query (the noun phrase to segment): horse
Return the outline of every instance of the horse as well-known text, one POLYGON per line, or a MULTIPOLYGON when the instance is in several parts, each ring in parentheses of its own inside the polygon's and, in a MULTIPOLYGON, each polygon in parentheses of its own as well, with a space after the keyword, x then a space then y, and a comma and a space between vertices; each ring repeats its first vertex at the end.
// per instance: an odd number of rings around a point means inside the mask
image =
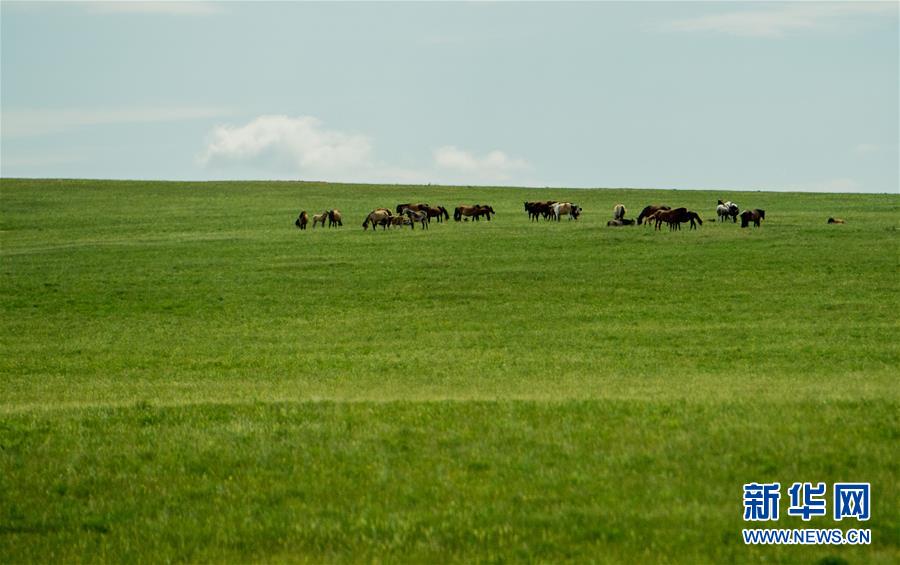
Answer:
POLYGON ((428 213, 424 211, 415 211, 410 208, 405 208, 404 213, 413 223, 411 226, 414 226, 415 221, 421 223, 423 229, 428 229, 429 219, 428 213))
POLYGON ((621 204, 614 205, 614 220, 621 220, 625 217, 626 210, 625 206, 621 204))
POLYGON ((475 205, 478 210, 474 217, 477 222, 482 216, 486 217, 487 221, 490 221, 492 216, 496 214, 493 208, 489 205, 475 205))
POLYGON ((368 225, 371 225, 374 233, 376 226, 381 225, 384 231, 389 224, 392 217, 389 210, 383 209, 376 209, 368 214, 362 225, 365 231, 368 229, 368 225))
POLYGON ((454 215, 454 220, 458 222, 459 221, 470 218, 477 220, 483 215, 486 215, 488 220, 494 212, 490 206, 484 206, 477 204, 473 206, 464 205, 455 208, 454 215))
POLYGON ((309 215, 305 210, 300 213, 298 217, 295 221, 295 225, 301 230, 306 230, 309 220, 309 215))
POLYGON ((406 203, 404 204, 398 204, 396 208, 396 214, 402 214, 405 209, 411 209, 414 211, 421 211, 430 207, 427 203, 406 203))
POLYGON ((449 219, 449 214, 446 209, 442 206, 438 206, 436 207, 429 207, 423 211, 427 213, 430 222, 430 218, 437 218, 438 222, 442 223, 444 219, 449 219))
POLYGON ((413 223, 411 218, 405 215, 399 215, 390 217, 390 226, 396 226, 394 225, 400 226, 409 225, 414 230, 413 223))
POLYGON ((608 227, 618 227, 634 225, 635 221, 636 220, 632 220, 623 218, 621 219, 617 219, 608 221, 607 224, 608 227))
POLYGON ((765 219, 765 211, 761 209, 754 209, 752 210, 746 210, 740 214, 741 220, 741 227, 743 228, 748 227, 749 223, 753 222, 755 227, 760 227, 761 220, 765 219))
POLYGON ((333 209, 328 212, 329 227, 342 226, 342 215, 340 211, 336 209, 333 209))
POLYGON ((315 228, 318 223, 321 223, 322 227, 325 227, 325 222, 327 218, 328 220, 329 215, 329 211, 327 210, 320 214, 313 215, 313 228, 315 228))
POLYGON ((827 224, 845 224, 846 222, 844 219, 829 217, 827 221, 827 224))
POLYGON ((391 210, 387 208, 381 207, 377 208, 376 208, 372 211, 381 211, 385 212, 388 216, 392 216, 393 214, 391 210))
POLYGON ((558 202, 551 205, 551 218, 559 221, 562 215, 569 215, 571 219, 577 220, 581 212, 581 208, 575 204, 567 202, 558 202))
POLYGON ((533 221, 538 220, 539 216, 543 216, 545 220, 550 217, 551 211, 550 207, 557 202, 550 200, 548 201, 532 201, 524 203, 524 207, 529 216, 529 219, 533 221))
POLYGON ((662 211, 655 212, 656 228, 658 230, 662 222, 666 222, 671 230, 680 230, 680 224, 686 222, 690 222, 691 229, 697 229, 697 224, 702 225, 702 220, 696 212, 690 211, 683 207, 672 210, 662 211))
POLYGON ((734 223, 736 219, 739 213, 739 209, 737 205, 730 201, 723 202, 722 200, 718 200, 716 211, 719 221, 726 221, 726 219, 730 217, 734 223))
POLYGON ((642 224, 643 220, 652 214, 659 211, 664 211, 671 210, 670 206, 660 205, 647 205, 642 211, 639 215, 637 219, 637 224, 640 225, 642 224))

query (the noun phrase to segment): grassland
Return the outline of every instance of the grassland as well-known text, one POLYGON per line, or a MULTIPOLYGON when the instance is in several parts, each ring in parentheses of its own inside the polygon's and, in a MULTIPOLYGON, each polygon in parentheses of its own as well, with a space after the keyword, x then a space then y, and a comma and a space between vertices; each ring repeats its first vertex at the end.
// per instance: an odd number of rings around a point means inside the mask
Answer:
MULTIPOLYGON (((896 562, 900 557, 898 276, 900 196, 846 195, 624 190, 558 190, 295 183, 171 183, 2 179, 0 188, 0 562, 93 561, 427 561, 896 562), (869 481, 873 484, 872 546, 746 547, 741 541, 741 484, 753 481, 869 481), (427 231, 364 232, 359 224, 370 209, 412 199, 444 204, 488 202, 499 212, 493 222, 435 224, 427 231), (689 206, 708 220, 696 233, 604 226, 617 201, 634 213, 652 201, 689 206), (574 200, 586 210, 579 222, 529 224, 521 202, 546 197, 574 200), (708 221, 719 197, 768 211, 760 230, 708 221), (343 209, 345 228, 299 231, 291 225, 299 210, 343 209), (826 226, 827 216, 845 217, 847 226, 826 226)), ((778 527, 834 527, 832 519, 781 519, 778 527)))

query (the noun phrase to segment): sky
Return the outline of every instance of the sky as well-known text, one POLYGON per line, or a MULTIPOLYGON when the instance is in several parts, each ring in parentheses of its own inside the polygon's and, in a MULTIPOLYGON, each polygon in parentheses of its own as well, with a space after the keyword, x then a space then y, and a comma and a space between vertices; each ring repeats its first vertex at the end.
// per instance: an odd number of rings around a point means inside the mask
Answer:
POLYGON ((1 2, 0 15, 0 176, 11 177, 200 180, 295 179, 351 182, 576 187, 622 187, 888 193, 900 193, 900 2, 570 2, 363 2, 214 2, 1 2))

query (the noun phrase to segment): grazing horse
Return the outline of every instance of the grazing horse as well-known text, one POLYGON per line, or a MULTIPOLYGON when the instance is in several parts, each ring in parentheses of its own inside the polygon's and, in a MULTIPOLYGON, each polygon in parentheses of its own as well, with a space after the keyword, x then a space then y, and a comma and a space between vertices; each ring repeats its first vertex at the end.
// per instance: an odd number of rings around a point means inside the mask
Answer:
POLYGON ((557 202, 555 201, 550 200, 546 201, 533 201, 525 202, 524 205, 525 210, 528 214, 530 220, 535 221, 539 219, 539 216, 543 216, 544 219, 548 219, 552 212, 550 207, 557 202))
POLYGON ((625 217, 626 210, 625 206, 621 204, 614 205, 614 220, 621 220, 625 217))
POLYGON ((491 221, 492 215, 496 214, 493 208, 489 205, 476 205, 478 210, 474 217, 477 222, 482 216, 486 217, 487 221, 491 221))
POLYGON ((365 231, 368 229, 368 225, 371 225, 374 233, 376 226, 381 225, 384 231, 390 222, 392 216, 389 210, 383 209, 376 209, 368 214, 362 225, 365 231))
POLYGON ((696 229, 698 224, 702 225, 702 220, 696 212, 690 211, 685 208, 678 208, 673 210, 659 211, 655 214, 656 226, 657 231, 660 227, 661 223, 665 222, 669 226, 670 230, 680 230, 680 224, 686 222, 690 222, 691 229, 696 229))
POLYGON ((428 207, 425 211, 430 219, 435 217, 440 224, 445 219, 449 220, 449 214, 446 209, 442 206, 435 207, 428 207))
POLYGON ((846 223, 844 219, 829 217, 827 221, 828 224, 844 224, 846 223))
POLYGON ((321 223, 322 227, 325 227, 325 222, 329 217, 329 211, 327 210, 320 214, 313 215, 313 228, 317 227, 317 224, 321 223))
POLYGON ((396 214, 403 214, 405 209, 410 209, 414 211, 421 211, 430 207, 427 203, 406 203, 404 204, 398 204, 396 208, 396 214))
POLYGON ((635 220, 627 219, 623 218, 621 219, 617 219, 608 221, 607 224, 608 227, 618 227, 634 225, 635 220))
POLYGON ((716 211, 719 221, 726 221, 727 218, 731 218, 734 223, 736 219, 739 213, 739 207, 734 203, 730 201, 722 202, 724 201, 718 199, 716 211))
POLYGON ((298 217, 295 221, 295 224, 299 229, 304 230, 306 229, 309 221, 309 215, 305 210, 300 213, 298 217))
POLYGON ((642 211, 639 215, 637 219, 637 224, 641 225, 645 218, 647 218, 656 212, 660 211, 664 211, 671 210, 670 206, 660 205, 647 205, 642 211))
POLYGON ((468 206, 464 205, 455 208, 454 215, 454 220, 458 222, 464 219, 467 221, 469 217, 475 220, 479 220, 481 216, 486 216, 489 222, 491 218, 491 215, 495 213, 491 206, 477 204, 473 206, 468 206))
POLYGON ((342 216, 341 212, 337 209, 333 209, 328 212, 328 217, 329 227, 342 226, 342 216))
POLYGON ((765 211, 761 209, 754 209, 752 210, 746 210, 740 214, 741 220, 741 227, 743 228, 748 227, 749 223, 753 222, 755 227, 760 227, 761 220, 765 219, 765 211))
POLYGON ((422 226, 423 229, 428 229, 429 221, 429 217, 426 211, 415 211, 410 208, 404 209, 404 213, 413 223, 413 227, 415 222, 419 222, 422 226))
POLYGON ((568 202, 558 202, 551 205, 551 218, 559 221, 562 215, 569 215, 570 219, 574 219, 577 220, 580 214, 582 209, 575 204, 568 202))

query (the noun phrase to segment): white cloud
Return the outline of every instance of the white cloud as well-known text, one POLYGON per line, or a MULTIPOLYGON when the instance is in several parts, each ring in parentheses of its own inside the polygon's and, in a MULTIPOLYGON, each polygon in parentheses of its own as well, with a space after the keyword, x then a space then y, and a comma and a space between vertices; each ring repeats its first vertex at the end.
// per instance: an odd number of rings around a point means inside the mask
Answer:
POLYGON ((453 146, 443 146, 433 151, 434 165, 444 172, 448 172, 460 179, 475 183, 492 182, 507 182, 513 180, 517 174, 530 170, 530 164, 522 158, 514 158, 499 150, 494 150, 481 157, 453 146))
POLYGON ((240 163, 271 168, 286 169, 300 173, 315 174, 345 173, 373 167, 372 145, 368 137, 324 128, 321 121, 311 116, 291 117, 280 115, 263 115, 242 126, 225 125, 217 127, 211 134, 205 151, 199 160, 202 165, 209 166, 233 163, 240 163))
POLYGON ((206 148, 198 158, 198 164, 209 169, 236 166, 263 172, 269 176, 351 182, 429 183, 465 182, 474 184, 522 182, 516 174, 530 170, 529 164, 522 159, 509 157, 505 152, 494 150, 481 157, 453 146, 446 146, 433 150, 433 162, 428 166, 412 169, 395 166, 376 159, 373 140, 367 135, 326 128, 322 121, 312 116, 263 115, 243 125, 227 125, 216 127, 208 137, 206 148))
POLYGON ((853 18, 864 16, 874 16, 897 15, 897 6, 894 2, 872 3, 812 3, 796 2, 791 4, 777 4, 746 10, 708 15, 671 21, 662 26, 667 30, 685 32, 709 32, 748 37, 782 37, 793 32, 817 29, 849 29, 857 22, 853 18))
POLYGON ((38 136, 62 132, 77 127, 114 124, 168 122, 209 118, 227 115, 231 111, 223 108, 193 107, 156 107, 147 108, 95 109, 75 108, 53 109, 3 109, 0 113, 0 131, 3 137, 17 137, 38 136))
POLYGON ((162 15, 190 16, 215 14, 223 11, 221 3, 207 2, 188 2, 173 0, 155 1, 151 2, 136 0, 118 0, 113 1, 89 2, 81 4, 88 12, 100 14, 139 14, 162 15))

